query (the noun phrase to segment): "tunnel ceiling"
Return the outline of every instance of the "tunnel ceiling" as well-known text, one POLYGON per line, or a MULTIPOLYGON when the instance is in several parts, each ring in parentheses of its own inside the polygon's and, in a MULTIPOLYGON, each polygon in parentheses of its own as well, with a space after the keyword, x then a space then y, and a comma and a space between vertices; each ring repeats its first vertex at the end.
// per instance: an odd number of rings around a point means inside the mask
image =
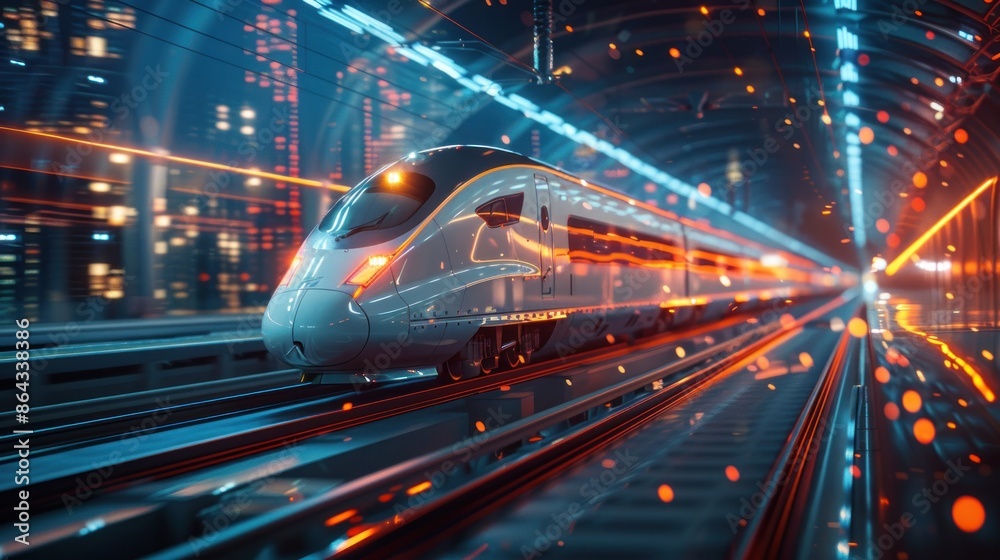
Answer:
MULTIPOLYGON (((526 0, 459 0, 404 10, 398 18, 409 39, 423 41, 540 105, 629 150, 671 174, 736 205, 773 224, 844 260, 897 252, 982 181, 998 172, 1000 100, 995 88, 1000 65, 999 0, 875 2, 866 0, 726 2, 703 4, 683 1, 555 0, 553 32, 555 83, 540 86, 524 68, 532 64, 532 4, 526 0), (863 223, 868 245, 858 252, 858 237, 851 232, 851 181, 860 181, 864 195, 853 221, 863 223), (852 177, 848 155, 852 143, 861 148, 861 162, 852 177)), ((373 1, 361 6, 374 12, 385 7, 373 1)))

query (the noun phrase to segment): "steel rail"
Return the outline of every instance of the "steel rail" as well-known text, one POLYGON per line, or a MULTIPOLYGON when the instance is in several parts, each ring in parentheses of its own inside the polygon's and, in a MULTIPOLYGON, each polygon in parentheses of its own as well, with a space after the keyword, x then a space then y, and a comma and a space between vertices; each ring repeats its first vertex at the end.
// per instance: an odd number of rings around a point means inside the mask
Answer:
POLYGON ((775 489, 774 493, 765 493, 757 515, 752 518, 738 532, 731 548, 731 557, 748 559, 769 558, 779 558, 783 547, 790 534, 793 512, 800 511, 800 499, 816 465, 810 453, 812 443, 823 430, 831 409, 831 397, 837 384, 846 374, 848 350, 852 335, 845 329, 836 348, 823 368, 823 376, 812 390, 774 465, 765 480, 765 488, 773 484, 775 489))
MULTIPOLYGON (((743 319, 737 316, 717 324, 703 325, 688 331, 675 331, 643 340, 630 347, 621 347, 609 355, 608 347, 580 352, 571 366, 561 364, 555 359, 529 366, 443 386, 438 386, 378 400, 356 403, 348 409, 338 409, 257 427, 235 434, 207 439, 170 449, 168 458, 162 451, 118 463, 101 486, 102 493, 110 493, 138 480, 153 480, 197 470, 226 461, 287 446, 306 439, 367 423, 372 421, 458 400, 470 396, 533 380, 574 367, 588 367, 606 363, 613 359, 641 359, 655 353, 660 345, 739 324, 743 319)), ((41 509, 60 503, 59 496, 74 489, 76 474, 47 480, 32 480, 34 503, 41 509)), ((693 356, 688 356, 682 363, 691 364, 693 356)), ((14 490, 5 488, 0 495, 5 495, 14 490)))
MULTIPOLYGON (((575 433, 556 439, 530 455, 480 477, 414 511, 413 517, 404 523, 372 525, 369 535, 383 537, 392 531, 393 538, 366 539, 353 543, 349 553, 381 556, 398 552, 416 553, 434 544, 428 535, 437 538, 444 534, 431 514, 443 511, 451 511, 454 523, 445 525, 450 529, 471 523, 491 509, 513 498, 525 489, 560 471, 552 465, 565 464, 570 457, 582 458, 572 452, 592 448, 597 441, 608 442, 623 436, 723 371, 727 371, 762 348, 779 343, 801 332, 802 326, 853 298, 853 290, 850 296, 842 295, 788 325, 770 324, 708 348, 671 364, 658 367, 592 394, 580 397, 552 409, 485 433, 486 439, 474 453, 465 448, 450 448, 427 454, 359 478, 305 501, 257 517, 235 526, 199 549, 200 554, 242 556, 284 539, 301 540, 304 532, 321 541, 326 536, 322 520, 354 507, 358 502, 372 503, 389 487, 411 487, 426 481, 426 473, 450 462, 459 469, 472 467, 472 461, 497 452, 545 429, 603 405, 624 395, 723 354, 722 361, 686 375, 648 397, 629 404, 575 433), (420 538, 417 542, 402 535, 400 531, 420 538), (461 508, 462 515, 453 514, 461 508)), ((161 560, 187 557, 190 551, 183 543, 152 556, 161 560)))

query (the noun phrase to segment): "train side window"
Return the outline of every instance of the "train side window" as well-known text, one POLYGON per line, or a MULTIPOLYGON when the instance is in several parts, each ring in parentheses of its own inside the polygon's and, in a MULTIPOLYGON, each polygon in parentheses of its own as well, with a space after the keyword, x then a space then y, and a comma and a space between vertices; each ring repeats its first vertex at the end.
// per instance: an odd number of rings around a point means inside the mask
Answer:
POLYGON ((518 193, 497 198, 483 204, 476 208, 476 214, 485 221, 488 227, 493 228, 501 227, 511 225, 519 222, 521 212, 523 205, 524 193, 518 193))

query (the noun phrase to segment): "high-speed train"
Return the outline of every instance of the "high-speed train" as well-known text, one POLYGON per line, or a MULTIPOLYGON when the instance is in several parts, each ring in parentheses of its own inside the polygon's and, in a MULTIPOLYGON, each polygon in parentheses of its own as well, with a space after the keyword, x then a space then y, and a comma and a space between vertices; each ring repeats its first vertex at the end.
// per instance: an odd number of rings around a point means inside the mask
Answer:
POLYGON ((646 204, 516 153, 490 147, 452 146, 414 153, 377 171, 341 197, 303 243, 268 304, 262 324, 264 345, 282 361, 302 369, 307 379, 337 379, 342 373, 372 381, 390 370, 435 366, 443 380, 458 380, 560 354, 595 340, 636 336, 665 329, 679 322, 721 313, 735 305, 750 306, 767 299, 796 297, 832 291, 840 282, 839 272, 777 248, 764 246, 646 204))

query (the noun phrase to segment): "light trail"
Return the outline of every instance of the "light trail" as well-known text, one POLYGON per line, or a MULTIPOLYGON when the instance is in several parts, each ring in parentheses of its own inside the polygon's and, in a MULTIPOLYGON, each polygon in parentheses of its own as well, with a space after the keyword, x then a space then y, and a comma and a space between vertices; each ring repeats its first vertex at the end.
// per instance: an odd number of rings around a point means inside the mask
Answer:
POLYGON ((34 136, 107 149, 153 159, 163 160, 235 173, 248 176, 263 178, 305 186, 345 192, 351 189, 347 186, 316 180, 287 176, 269 172, 226 165, 208 161, 179 156, 160 154, 152 151, 91 141, 48 133, 0 126, 0 130, 14 133, 34 136))
POLYGON ((996 184, 998 177, 996 176, 987 180, 976 189, 947 213, 932 226, 913 243, 909 246, 886 267, 885 271, 886 275, 891 276, 895 274, 917 250, 918 250, 932 237, 952 219, 979 196, 991 187, 996 184))

